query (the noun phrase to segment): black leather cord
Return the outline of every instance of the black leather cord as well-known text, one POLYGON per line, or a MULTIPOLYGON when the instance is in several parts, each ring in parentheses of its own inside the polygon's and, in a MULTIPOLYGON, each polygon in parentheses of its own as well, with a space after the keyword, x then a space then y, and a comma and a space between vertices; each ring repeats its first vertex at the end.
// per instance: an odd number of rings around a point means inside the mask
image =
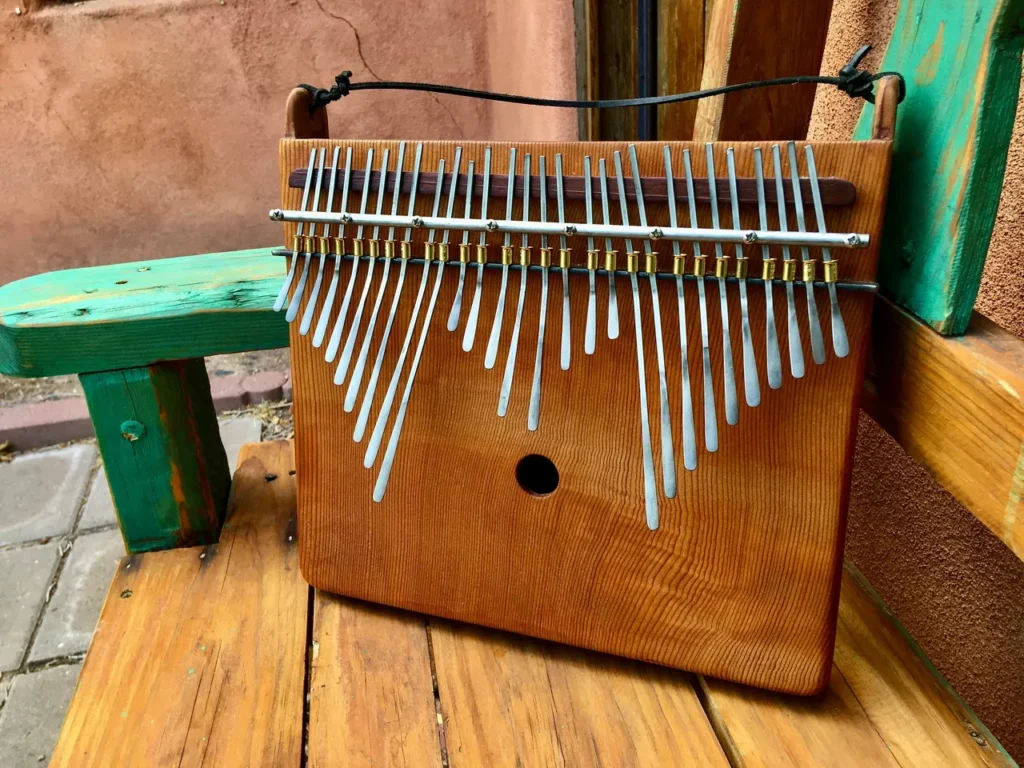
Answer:
POLYGON ((336 76, 334 86, 325 89, 306 84, 298 85, 312 95, 310 113, 332 102, 336 101, 354 91, 367 90, 405 90, 466 97, 516 104, 564 108, 617 108, 667 104, 695 100, 755 88, 801 84, 825 84, 834 85, 852 98, 861 98, 874 104, 873 84, 882 77, 893 76, 900 80, 899 103, 905 99, 906 85, 903 76, 897 72, 870 73, 857 68, 872 47, 864 44, 840 70, 837 76, 796 76, 749 82, 692 92, 641 98, 605 100, 575 100, 545 99, 444 85, 404 81, 374 81, 358 83, 351 83, 351 71, 345 71, 336 76))

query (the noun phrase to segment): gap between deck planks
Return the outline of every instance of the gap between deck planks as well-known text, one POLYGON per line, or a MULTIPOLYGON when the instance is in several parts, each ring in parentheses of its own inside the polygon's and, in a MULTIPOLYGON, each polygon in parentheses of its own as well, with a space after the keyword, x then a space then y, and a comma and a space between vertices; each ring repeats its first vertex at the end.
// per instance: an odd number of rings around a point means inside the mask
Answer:
POLYGON ((126 557, 118 567, 51 765, 294 765, 325 766, 346 765, 449 766, 650 765, 1013 765, 1003 752, 850 571, 844 574, 832 683, 823 698, 810 699, 782 696, 672 670, 386 608, 310 590, 300 576, 294 539, 295 501, 291 445, 267 442, 242 449, 223 535, 219 544, 126 557))

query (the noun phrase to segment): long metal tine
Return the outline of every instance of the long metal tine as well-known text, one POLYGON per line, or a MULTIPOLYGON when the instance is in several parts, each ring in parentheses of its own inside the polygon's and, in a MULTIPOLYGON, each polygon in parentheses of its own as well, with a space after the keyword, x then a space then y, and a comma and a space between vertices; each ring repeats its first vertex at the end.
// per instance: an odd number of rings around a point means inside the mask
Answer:
MULTIPOLYGON (((563 299, 562 306, 562 317, 560 363, 561 370, 568 370, 571 362, 571 330, 570 323, 569 278, 568 270, 571 262, 565 234, 561 234, 560 239, 559 268, 560 267, 563 299)), ((565 223, 562 155, 558 152, 555 156, 556 166, 556 187, 558 218, 560 225, 565 223)))
MULTIPOLYGON (((504 417, 507 413, 515 370, 515 366, 527 285, 528 268, 530 260, 528 242, 528 236, 524 233, 521 238, 520 257, 520 285, 515 320, 500 391, 497 412, 499 417, 504 417)), ((529 221, 531 155, 526 153, 524 160, 523 221, 529 221)))
MULTIPOLYGON (((834 351, 838 358, 849 356, 849 341, 840 308, 835 281, 826 280, 830 296, 831 324, 834 351)), ((808 144, 805 148, 811 191, 819 232, 826 233, 827 229, 818 178, 813 148, 808 144)), ((822 251, 823 262, 828 263, 832 261, 830 248, 823 246, 822 251)))
MULTIPOLYGON (((550 258, 547 235, 541 237, 541 253, 540 258, 542 283, 538 327, 538 335, 528 415, 528 430, 535 431, 539 428, 541 397, 544 340, 546 328, 550 258)), ((547 181, 546 158, 542 155, 539 160, 540 221, 547 221, 547 181)))
MULTIPOLYGON (((322 282, 329 250, 327 246, 330 229, 330 224, 325 222, 322 228, 322 241, 318 240, 320 255, 320 259, 314 285, 300 324, 300 335, 306 335, 312 323, 322 282)), ((325 209, 328 213, 332 211, 340 148, 336 147, 333 153, 327 199, 325 209)), ((315 233, 315 224, 310 229, 315 233)))
MULTIPOLYGON (((743 359, 743 372, 746 404, 751 408, 760 405, 760 389, 750 323, 747 293, 746 270, 747 264, 741 243, 735 245, 737 261, 736 268, 739 288, 741 317, 741 332, 743 359)), ((733 229, 741 229, 734 151, 730 146, 727 151, 727 166, 733 229)))
MULTIPOLYGON (((469 252, 470 235, 469 230, 464 230, 460 251, 459 280, 455 297, 447 321, 447 330, 452 333, 458 327, 461 311, 469 252)), ((467 187, 464 214, 464 218, 468 219, 471 215, 474 180, 475 162, 471 159, 468 164, 467 177, 467 187)))
MULTIPOLYGON (((333 274, 326 298, 323 306, 314 332, 313 343, 314 348, 320 348, 325 338, 339 285, 344 252, 343 243, 344 225, 339 225, 338 234, 335 240, 335 253, 333 274)), ((339 210, 343 213, 347 211, 347 203, 349 183, 351 172, 352 147, 348 147, 346 153, 345 168, 341 204, 339 210)), ((340 148, 335 149, 335 164, 340 148)), ((334 174, 332 171, 332 179, 331 186, 334 187, 334 174)))
MULTIPOLYGON (((656 345, 656 357, 659 386, 661 451, 663 482, 666 497, 674 499, 677 489, 677 482, 674 459, 674 451, 662 325, 657 277, 656 255, 653 251, 650 240, 645 240, 645 252, 648 258, 645 267, 648 277, 651 296, 653 321, 656 345)), ((642 226, 647 226, 647 219, 637 155, 635 145, 629 144, 629 152, 639 219, 642 226)))
MULTIPOLYGON (((718 275, 717 265, 722 263, 724 256, 721 242, 714 242, 716 254, 716 274, 719 290, 722 326, 723 362, 725 407, 727 424, 734 425, 738 423, 738 403, 729 322, 729 315, 725 275, 718 275)), ((717 181, 715 177, 713 149, 712 144, 707 143, 706 150, 707 169, 713 226, 716 230, 720 228, 717 192, 717 181)))
MULTIPOLYGON (((676 272, 676 283, 682 375, 682 427, 683 457, 684 469, 695 470, 697 463, 696 441, 688 358, 688 343, 684 289, 684 283, 682 271, 685 267, 685 262, 678 242, 673 242, 673 256, 682 269, 676 272)), ((666 186, 670 223, 673 227, 677 226, 677 207, 670 146, 664 145, 664 161, 666 177, 666 186)))
MULTIPOLYGON (((607 335, 609 339, 617 339, 619 335, 619 323, 616 284, 616 274, 615 253, 611 238, 605 238, 605 266, 608 282, 608 308, 607 335)), ((603 223, 607 225, 611 224, 609 212, 609 200, 607 180, 606 163, 605 158, 600 158, 598 163, 602 205, 603 223)))
MULTIPOLYGON (((770 248, 766 245, 762 245, 762 261, 763 265, 762 276, 764 282, 766 309, 766 360, 768 384, 773 389, 780 389, 782 382, 782 371, 775 319, 773 296, 773 282, 775 262, 770 255, 770 248)), ((761 147, 755 147, 753 151, 754 157, 760 228, 768 229, 768 223, 763 172, 763 161, 761 147)))
MULTIPOLYGON (((293 281, 299 257, 303 252, 301 247, 304 228, 304 222, 299 222, 297 225, 289 270, 273 306, 273 311, 279 311, 283 308, 293 281)), ((316 149, 314 148, 310 153, 300 209, 306 211, 308 203, 309 194, 315 172, 316 149)))
MULTIPOLYGON (((793 276, 796 267, 789 246, 782 246, 783 258, 783 277, 785 285, 787 301, 787 326, 791 373, 796 378, 803 378, 805 371, 805 366, 794 295, 793 276)), ((780 231, 784 232, 788 231, 783 172, 779 145, 772 145, 772 153, 780 231)))
MULTIPOLYGON (((506 232, 502 252, 502 276, 497 305, 485 355, 484 366, 488 369, 493 368, 495 364, 501 335, 509 272, 511 261, 511 234, 506 232)), ((510 150, 505 220, 511 220, 514 197, 516 154, 516 148, 512 146, 510 150)))
MULTIPOLYGON (((593 237, 588 237, 587 244, 588 274, 589 282, 584 351, 589 355, 594 354, 596 347, 596 279, 597 254, 593 237)), ((587 223, 594 223, 591 160, 588 154, 584 159, 584 174, 586 211, 587 223)))
MULTIPOLYGON (((703 265, 705 257, 701 255, 700 242, 694 242, 694 271, 698 293, 702 351, 703 377, 704 425, 705 446, 708 452, 715 452, 718 448, 717 418, 710 355, 708 314, 703 270, 696 268, 698 264, 703 265)), ((694 228, 699 227, 696 206, 691 162, 689 150, 684 150, 683 156, 687 191, 690 226, 694 228)))

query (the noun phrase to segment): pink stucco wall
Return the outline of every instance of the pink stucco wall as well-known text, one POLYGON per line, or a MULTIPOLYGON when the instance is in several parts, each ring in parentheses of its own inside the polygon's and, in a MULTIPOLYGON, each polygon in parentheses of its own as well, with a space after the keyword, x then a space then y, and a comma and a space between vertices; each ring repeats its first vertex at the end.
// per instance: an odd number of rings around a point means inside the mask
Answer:
MULTIPOLYGON (((572 2, 477 0, 418 0, 414 3, 359 0, 271 0, 263 3, 234 0, 88 0, 72 5, 37 3, 16 16, 10 4, 0 11, 0 134, 5 140, 0 169, 9 206, 0 243, 0 283, 49 269, 267 245, 279 240, 279 229, 265 218, 279 195, 276 142, 283 130, 284 103, 290 89, 299 82, 329 84, 337 72, 350 68, 354 79, 423 80, 562 98, 575 94, 572 2)), ((372 92, 356 94, 330 109, 334 135, 364 138, 568 139, 576 136, 576 114, 570 110, 536 110, 418 93, 372 92)))

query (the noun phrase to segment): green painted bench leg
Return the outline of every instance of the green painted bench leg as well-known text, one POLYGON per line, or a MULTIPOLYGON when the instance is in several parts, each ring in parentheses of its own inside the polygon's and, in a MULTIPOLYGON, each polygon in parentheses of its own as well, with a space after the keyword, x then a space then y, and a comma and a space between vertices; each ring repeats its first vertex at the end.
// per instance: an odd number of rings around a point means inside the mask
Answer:
POLYGON ((230 487, 231 473, 220 437, 208 378, 202 357, 80 376, 121 529, 129 553, 212 543, 218 538, 230 487))

